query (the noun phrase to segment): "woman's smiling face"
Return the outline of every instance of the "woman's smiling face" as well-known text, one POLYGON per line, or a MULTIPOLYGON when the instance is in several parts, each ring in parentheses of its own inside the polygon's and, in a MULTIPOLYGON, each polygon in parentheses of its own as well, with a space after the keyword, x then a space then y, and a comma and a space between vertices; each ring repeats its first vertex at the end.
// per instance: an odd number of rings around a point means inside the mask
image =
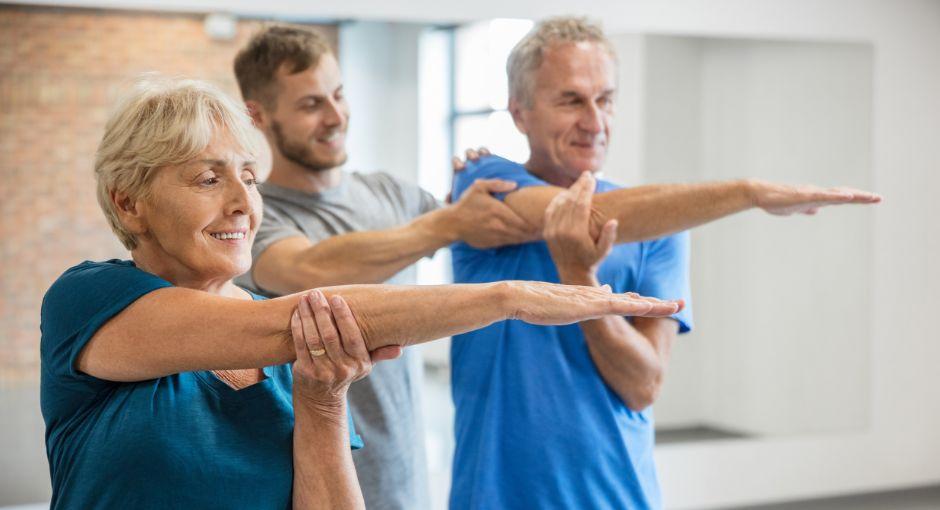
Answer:
POLYGON ((256 163, 227 132, 217 131, 206 148, 193 159, 183 164, 167 166, 157 170, 146 196, 139 200, 136 207, 139 221, 138 246, 134 251, 135 259, 148 265, 150 270, 178 285, 199 287, 212 282, 224 282, 248 271, 251 266, 251 246, 261 219, 261 198, 256 185, 256 163))

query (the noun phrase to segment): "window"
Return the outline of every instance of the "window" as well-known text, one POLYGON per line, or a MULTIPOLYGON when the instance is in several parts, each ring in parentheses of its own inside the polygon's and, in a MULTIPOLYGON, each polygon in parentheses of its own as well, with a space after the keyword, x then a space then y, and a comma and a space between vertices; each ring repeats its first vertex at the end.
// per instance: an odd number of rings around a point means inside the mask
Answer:
POLYGON ((525 138, 515 127, 507 110, 508 94, 506 70, 506 63, 509 53, 518 41, 534 26, 532 20, 512 19, 496 19, 459 26, 453 29, 453 109, 451 114, 452 138, 455 152, 460 153, 467 148, 485 146, 494 153, 522 163, 528 158, 529 151, 525 138))

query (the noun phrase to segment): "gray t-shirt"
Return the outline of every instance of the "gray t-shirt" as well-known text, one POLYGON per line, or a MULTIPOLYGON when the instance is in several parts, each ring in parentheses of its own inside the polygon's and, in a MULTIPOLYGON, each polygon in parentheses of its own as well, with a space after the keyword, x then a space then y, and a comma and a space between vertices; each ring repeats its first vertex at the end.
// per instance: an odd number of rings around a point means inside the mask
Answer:
MULTIPOLYGON (((371 510, 399 509, 404 510, 428 508, 427 473, 420 396, 421 371, 420 360, 409 348, 398 359, 377 364, 369 376, 352 384, 347 395, 355 426, 365 442, 365 448, 352 453, 367 508, 371 510)), ((271 244, 289 237, 304 236, 315 243, 332 236, 359 231, 388 229, 407 223, 416 217, 440 206, 432 195, 418 187, 399 180, 386 173, 370 173, 344 172, 339 186, 314 194, 269 184, 261 184, 259 188, 263 198, 264 216, 252 249, 253 261, 271 244)), ((236 280, 238 284, 271 298, 275 295, 255 285, 250 272, 236 280)), ((414 284, 413 270, 408 268, 385 282, 393 284, 414 284)))

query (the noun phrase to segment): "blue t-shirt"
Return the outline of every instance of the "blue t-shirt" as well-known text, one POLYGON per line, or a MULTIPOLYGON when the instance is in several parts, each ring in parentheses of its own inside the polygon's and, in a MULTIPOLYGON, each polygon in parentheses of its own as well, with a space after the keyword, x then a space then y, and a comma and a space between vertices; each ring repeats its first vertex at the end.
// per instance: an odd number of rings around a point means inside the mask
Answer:
MULTIPOLYGON (((569 508, 620 509, 660 508, 661 503, 653 456, 654 439, 652 410, 631 411, 601 377, 589 353, 578 324, 551 327, 530 325, 519 321, 503 321, 479 330, 452 338, 452 390, 456 409, 455 426, 456 442, 450 503, 451 509, 565 509, 569 508)), ((646 296, 686 299, 686 308, 675 316, 683 333, 692 327, 688 276, 689 244, 687 232, 647 242, 616 245, 599 269, 598 279, 618 292, 634 291, 646 296)), ((559 278, 545 241, 479 251, 461 242, 452 246, 455 283, 479 283, 510 279, 558 282, 559 278)), ((498 178, 518 182, 519 188, 549 185, 516 163, 497 157, 486 157, 456 175, 453 196, 458 197, 477 179, 498 178)), ((600 179, 596 192, 610 191, 618 187, 600 179)))
MULTIPOLYGON (((237 391, 208 371, 188 372, 132 383, 105 381, 76 370, 76 357, 99 328, 140 297, 152 291, 173 285, 167 281, 137 268, 131 261, 112 260, 105 262, 85 262, 66 271, 45 294, 41 315, 41 405, 46 427, 46 445, 52 481, 52 508, 166 509, 171 508, 291 508, 292 485, 292 436, 294 419, 292 405, 292 372, 289 364, 263 368, 267 379, 237 391)), ((363 446, 350 421, 351 442, 354 448, 363 446)))

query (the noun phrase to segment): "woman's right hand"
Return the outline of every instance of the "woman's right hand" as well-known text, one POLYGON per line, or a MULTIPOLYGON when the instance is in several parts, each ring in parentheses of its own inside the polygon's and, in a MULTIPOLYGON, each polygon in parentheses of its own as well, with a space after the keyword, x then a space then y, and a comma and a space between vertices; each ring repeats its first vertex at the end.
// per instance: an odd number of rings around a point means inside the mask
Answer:
POLYGON ((397 357, 401 351, 400 347, 387 347, 370 354, 366 347, 361 331, 348 305, 342 297, 335 295, 328 301, 321 291, 316 290, 302 296, 291 319, 291 328, 296 354, 296 360, 293 366, 293 389, 294 405, 310 405, 321 413, 345 420, 345 398, 349 385, 370 373, 374 362, 397 357))
POLYGON ((512 318, 539 325, 558 325, 574 323, 607 315, 654 317, 667 317, 680 311, 685 306, 682 300, 662 300, 641 296, 635 293, 616 294, 612 293, 609 286, 595 287, 566 285, 529 281, 507 281, 512 318))

